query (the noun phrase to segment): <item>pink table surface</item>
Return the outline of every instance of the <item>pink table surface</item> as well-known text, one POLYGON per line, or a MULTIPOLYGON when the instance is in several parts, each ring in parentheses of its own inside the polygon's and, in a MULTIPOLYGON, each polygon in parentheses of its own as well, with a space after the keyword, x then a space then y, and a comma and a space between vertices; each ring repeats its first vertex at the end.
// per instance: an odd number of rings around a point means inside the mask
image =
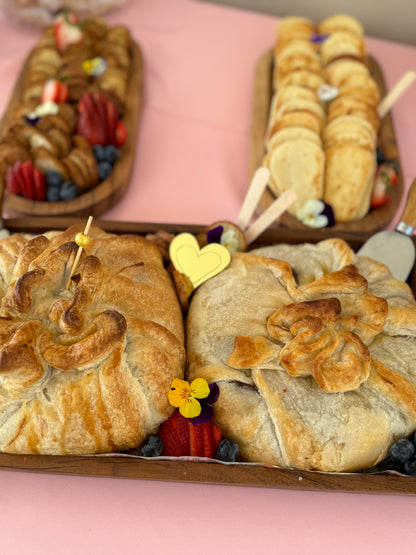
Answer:
MULTIPOLYGON (((415 497, 294 491, 228 486, 184 484, 123 479, 44 475, 1 470, 0 475, 1 553, 63 554, 164 553, 249 553, 260 552, 293 554, 336 553, 392 553, 400 541, 401 549, 413 551, 416 534, 414 522, 415 497)), ((108 14, 109 24, 127 24, 143 51, 145 70, 143 101, 134 171, 126 196, 103 217, 113 220, 184 223, 210 223, 218 219, 235 219, 246 191, 254 67, 258 59, 273 43, 277 19, 270 16, 188 0, 130 0, 121 8, 108 14)), ((17 24, 0 15, 0 114, 4 110, 24 59, 40 35, 37 29, 17 24)), ((406 189, 416 174, 416 86, 412 86, 394 107, 393 116, 401 157, 406 189)), ((368 50, 381 64, 389 88, 407 69, 416 69, 416 48, 367 37, 368 50)))

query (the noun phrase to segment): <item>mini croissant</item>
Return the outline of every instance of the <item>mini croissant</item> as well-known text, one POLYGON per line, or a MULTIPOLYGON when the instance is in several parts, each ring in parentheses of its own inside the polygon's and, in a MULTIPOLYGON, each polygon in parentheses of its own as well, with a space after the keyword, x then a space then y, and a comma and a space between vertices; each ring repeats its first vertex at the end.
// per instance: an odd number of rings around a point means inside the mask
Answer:
POLYGON ((326 471, 354 471, 374 465, 385 457, 391 444, 399 438, 407 436, 416 430, 416 375, 413 367, 416 356, 416 303, 409 286, 392 278, 386 266, 364 257, 358 257, 341 239, 330 239, 314 245, 277 245, 256 250, 251 253, 235 253, 227 269, 199 287, 192 298, 187 319, 188 379, 202 377, 219 385, 220 396, 215 408, 215 422, 224 435, 238 442, 242 457, 249 461, 281 466, 326 471))
POLYGON ((0 292, 2 299, 0 321, 0 451, 21 454, 86 454, 126 450, 139 446, 145 437, 156 431, 161 422, 168 418, 174 409, 168 403, 167 392, 173 379, 183 378, 185 357, 182 315, 171 280, 164 268, 161 256, 157 248, 145 239, 131 235, 119 236, 108 234, 95 227, 91 228, 89 245, 83 249, 80 263, 67 290, 66 285, 78 247, 73 239, 82 228, 75 226, 63 232, 53 232, 31 238, 18 233, 0 242, 0 292))

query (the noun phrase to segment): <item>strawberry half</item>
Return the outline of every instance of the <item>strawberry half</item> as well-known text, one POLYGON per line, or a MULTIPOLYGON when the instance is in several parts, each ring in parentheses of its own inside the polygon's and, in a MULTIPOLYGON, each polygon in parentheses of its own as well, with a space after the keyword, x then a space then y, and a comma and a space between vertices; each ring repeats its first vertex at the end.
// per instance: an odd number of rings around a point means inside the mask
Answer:
POLYGON ((72 23, 66 19, 57 22, 54 26, 54 35, 57 47, 59 51, 63 51, 71 44, 78 43, 82 41, 83 35, 79 25, 72 23))
POLYGON ((31 160, 26 160, 28 161, 23 162, 17 172, 22 176, 23 181, 22 182, 22 192, 23 196, 31 200, 36 200, 36 194, 34 176, 34 170, 31 160))
POLYGON ((89 93, 85 93, 78 103, 78 109, 79 115, 77 125, 77 134, 84 136, 92 144, 96 144, 105 145, 107 141, 106 136, 106 129, 107 127, 106 118, 100 117, 100 113, 95 101, 93 95, 89 93))
POLYGON ((107 102, 106 107, 107 134, 107 140, 108 144, 115 144, 116 140, 116 129, 118 121, 118 116, 117 111, 115 105, 111 102, 107 102))
POLYGON ((209 422, 195 425, 177 411, 169 419, 162 423, 159 429, 158 436, 162 439, 163 445, 162 456, 192 456, 214 458, 221 439, 221 430, 209 422))
POLYGON ((47 193, 47 187, 46 180, 44 175, 38 168, 34 167, 33 171, 35 190, 35 199, 38 201, 45 201, 47 193))
POLYGON ((14 169, 14 166, 8 166, 6 172, 6 186, 9 191, 14 194, 20 194, 22 193, 21 186, 19 181, 16 177, 14 169))
POLYGON ((41 104, 49 101, 57 103, 61 103, 65 102, 68 98, 69 94, 69 90, 67 84, 61 80, 55 79, 48 79, 44 84, 42 91, 41 100, 41 104))
POLYGON ((398 175, 393 166, 387 163, 383 163, 378 168, 376 173, 375 180, 370 203, 370 209, 377 208, 386 204, 390 201, 394 192, 394 188, 397 182, 398 175))

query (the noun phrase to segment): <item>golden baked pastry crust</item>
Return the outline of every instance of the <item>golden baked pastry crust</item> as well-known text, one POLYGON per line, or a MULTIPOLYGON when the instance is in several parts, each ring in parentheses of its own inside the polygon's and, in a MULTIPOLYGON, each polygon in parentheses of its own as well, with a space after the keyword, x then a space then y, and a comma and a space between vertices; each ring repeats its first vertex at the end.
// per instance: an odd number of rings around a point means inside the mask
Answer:
POLYGON ((73 239, 83 228, 75 226, 61 233, 52 233, 30 238, 17 234, 0 242, 2 304, 0 322, 0 451, 13 453, 70 454, 85 454, 129 449, 137 446, 173 412, 166 395, 173 378, 183 377, 185 356, 182 315, 171 280, 164 268, 161 256, 157 248, 144 239, 134 235, 114 236, 94 227, 90 231, 91 242, 83 251, 80 264, 68 290, 64 289, 78 248, 73 239))
POLYGON ((386 266, 364 257, 359 257, 340 239, 331 239, 314 245, 279 245, 233 255, 231 264, 227 269, 198 288, 191 301, 187 322, 188 378, 205 377, 209 382, 216 381, 220 388, 220 397, 215 409, 215 421, 225 435, 238 442, 242 456, 250 461, 289 467, 327 471, 353 471, 371 466, 385 457, 391 444, 400 437, 407 436, 416 429, 416 373, 411 363, 416 359, 416 304, 409 286, 393 279, 386 266))

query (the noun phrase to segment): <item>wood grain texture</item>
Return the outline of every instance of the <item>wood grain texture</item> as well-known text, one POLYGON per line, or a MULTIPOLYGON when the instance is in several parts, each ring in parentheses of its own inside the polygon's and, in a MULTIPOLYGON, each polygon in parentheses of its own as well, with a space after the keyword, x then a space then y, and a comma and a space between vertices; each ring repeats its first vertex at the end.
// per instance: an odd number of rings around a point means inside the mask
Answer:
MULTIPOLYGON (((393 219, 399 206, 403 193, 403 179, 401 165, 391 113, 389 113, 381 120, 378 138, 378 146, 382 148, 387 158, 396 160, 399 166, 399 174, 394 196, 387 204, 371 211, 365 217, 360 220, 350 222, 340 223, 331 228, 323 228, 326 237, 332 236, 334 232, 342 231, 363 232, 371 233, 384 227, 393 219)), ((250 181, 258 167, 262 166, 264 157, 266 152, 264 139, 266 135, 272 91, 273 50, 269 50, 258 61, 255 71, 249 161, 249 175, 250 181)), ((370 56, 368 60, 371 74, 379 86, 382 99, 386 93, 385 81, 380 67, 376 60, 370 56)), ((281 225, 293 229, 310 229, 292 215, 287 212, 273 226, 281 225)), ((258 207, 259 214, 268 208, 276 198, 273 192, 268 187, 261 198, 258 207)))
MULTIPOLYGON (((141 92, 143 77, 143 62, 141 50, 137 43, 131 42, 131 62, 132 66, 123 121, 127 129, 128 137, 126 142, 121 149, 120 156, 110 176, 95 187, 71 201, 47 202, 29 200, 21 196, 12 194, 7 191, 4 183, 0 178, 0 192, 4 190, 3 203, 4 210, 9 216, 28 215, 37 216, 84 215, 97 217, 115 205, 125 193, 129 184, 134 163, 137 133, 141 106, 141 92)), ((20 101, 29 55, 19 76, 3 117, 0 123, 0 137, 12 118, 13 109, 20 101)))
MULTIPOLYGON (((118 455, 102 456, 67 456, 15 455, 0 453, 0 468, 6 470, 78 475, 196 483, 261 487, 313 491, 324 491, 410 495, 416 495, 416 477, 396 475, 380 475, 364 473, 343 474, 285 469, 248 464, 232 464, 226 465, 216 461, 162 460, 143 459, 118 455)), ((40 233, 51 229, 62 230, 76 223, 85 223, 86 218, 68 217, 22 217, 5 219, 3 223, 6 228, 14 232, 40 233)), ((98 219, 93 222, 110 233, 136 233, 142 235, 153 233, 162 228, 172 233, 187 232, 196 234, 202 231, 203 226, 152 223, 118 222, 98 219)), ((305 242, 316 242, 327 238, 323 229, 298 229, 292 230, 281 227, 267 229, 250 247, 253 248, 283 242, 293 244, 305 242)), ((338 230, 332 235, 347 241, 354 250, 358 249, 367 238, 367 234, 338 230)), ((409 282, 416 293, 416 272, 414 269, 409 282)), ((416 237, 411 238, 416 245, 416 237)))

